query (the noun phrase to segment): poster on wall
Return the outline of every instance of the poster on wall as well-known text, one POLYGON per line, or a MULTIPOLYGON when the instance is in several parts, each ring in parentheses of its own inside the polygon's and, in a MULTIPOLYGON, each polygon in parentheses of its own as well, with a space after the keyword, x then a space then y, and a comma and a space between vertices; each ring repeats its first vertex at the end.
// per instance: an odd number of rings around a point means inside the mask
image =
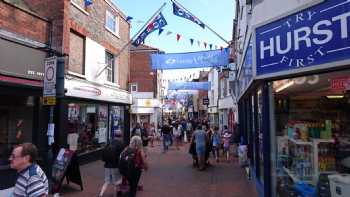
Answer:
POLYGON ((98 143, 105 143, 107 140, 107 134, 106 136, 107 132, 107 128, 99 128, 98 131, 98 143))
POLYGON ((80 108, 79 105, 73 104, 69 104, 68 107, 68 120, 78 120, 80 108))

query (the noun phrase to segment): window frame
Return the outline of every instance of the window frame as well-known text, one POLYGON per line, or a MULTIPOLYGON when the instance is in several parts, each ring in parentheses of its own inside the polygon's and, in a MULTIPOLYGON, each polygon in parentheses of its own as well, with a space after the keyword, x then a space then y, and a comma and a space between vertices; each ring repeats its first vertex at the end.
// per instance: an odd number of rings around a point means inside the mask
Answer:
MULTIPOLYGON (((114 83, 116 82, 115 75, 115 64, 116 58, 114 54, 109 52, 110 51, 105 51, 106 71, 106 82, 110 83, 114 83), (112 63, 109 67, 109 62, 107 62, 107 58, 109 57, 113 57, 110 59, 112 59, 112 63), (110 71, 111 73, 111 82, 108 78, 108 75, 110 71)), ((110 60, 109 58, 108 60, 110 60)))
MULTIPOLYGON (((78 77, 84 78, 86 73, 86 37, 83 35, 72 29, 70 29, 70 36, 71 34, 75 34, 75 35, 82 38, 83 40, 83 47, 82 51, 83 49, 82 66, 82 73, 78 73, 69 69, 72 67, 70 67, 70 63, 68 60, 68 73, 69 73, 78 77)), ((70 44, 70 39, 69 41, 69 46, 70 44)), ((69 51, 70 53, 70 48, 69 51)))
POLYGON ((105 17, 105 28, 114 35, 118 37, 119 38, 120 38, 119 31, 120 30, 119 25, 119 15, 117 14, 115 14, 111 11, 107 9, 106 8, 105 17), (114 22, 115 30, 111 29, 108 25, 108 24, 107 20, 109 19, 114 19, 114 22))
POLYGON ((132 83, 131 85, 130 83, 130 92, 134 92, 138 92, 138 85, 136 83, 132 83), (133 91, 133 87, 136 87, 134 88, 137 90, 133 91))
POLYGON ((86 15, 89 15, 89 13, 87 9, 87 6, 82 7, 82 6, 75 2, 73 1, 75 0, 70 0, 71 4, 75 7, 80 11, 86 15))

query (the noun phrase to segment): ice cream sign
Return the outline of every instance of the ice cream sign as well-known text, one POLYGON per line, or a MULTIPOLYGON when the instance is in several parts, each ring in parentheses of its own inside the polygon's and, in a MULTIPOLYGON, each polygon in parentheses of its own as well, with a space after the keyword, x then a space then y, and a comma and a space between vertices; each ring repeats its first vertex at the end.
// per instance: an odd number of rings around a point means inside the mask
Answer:
POLYGON ((308 67, 322 65, 326 65, 340 61, 350 59, 350 40, 349 36, 350 23, 350 0, 325 0, 324 2, 296 13, 280 19, 274 22, 258 27, 255 32, 256 74, 258 76, 286 71, 308 67))

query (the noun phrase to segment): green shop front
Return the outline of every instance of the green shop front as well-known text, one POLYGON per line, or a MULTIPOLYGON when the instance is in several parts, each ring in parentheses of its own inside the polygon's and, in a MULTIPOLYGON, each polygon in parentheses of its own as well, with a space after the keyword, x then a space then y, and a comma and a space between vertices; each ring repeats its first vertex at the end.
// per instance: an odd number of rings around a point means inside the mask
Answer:
POLYGON ((247 46, 244 60, 238 71, 237 80, 237 93, 239 97, 239 122, 244 144, 248 145, 249 162, 252 176, 260 196, 272 197, 277 196, 285 197, 302 196, 341 197, 350 196, 350 59, 350 43, 348 26, 350 13, 350 2, 341 0, 326 0, 300 9, 278 18, 274 21, 256 26, 251 37, 251 43, 247 46))

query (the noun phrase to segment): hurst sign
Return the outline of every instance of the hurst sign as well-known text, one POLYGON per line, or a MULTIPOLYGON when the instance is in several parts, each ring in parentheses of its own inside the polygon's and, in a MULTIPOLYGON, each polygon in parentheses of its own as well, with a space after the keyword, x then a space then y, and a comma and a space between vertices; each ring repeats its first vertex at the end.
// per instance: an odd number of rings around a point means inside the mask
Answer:
POLYGON ((314 66, 327 64, 349 59, 350 53, 349 25, 350 17, 350 0, 325 0, 324 2, 311 7, 289 16, 280 19, 276 21, 256 28, 255 35, 255 39, 256 75, 258 76, 314 66))

